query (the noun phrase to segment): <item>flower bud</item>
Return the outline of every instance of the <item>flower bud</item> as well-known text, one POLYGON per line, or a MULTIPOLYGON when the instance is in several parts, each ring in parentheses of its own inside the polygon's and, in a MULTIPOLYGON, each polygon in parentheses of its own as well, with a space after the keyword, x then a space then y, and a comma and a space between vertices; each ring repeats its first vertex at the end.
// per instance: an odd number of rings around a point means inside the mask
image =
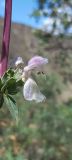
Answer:
POLYGON ((16 68, 18 65, 24 64, 22 57, 17 57, 17 59, 15 63, 16 68))

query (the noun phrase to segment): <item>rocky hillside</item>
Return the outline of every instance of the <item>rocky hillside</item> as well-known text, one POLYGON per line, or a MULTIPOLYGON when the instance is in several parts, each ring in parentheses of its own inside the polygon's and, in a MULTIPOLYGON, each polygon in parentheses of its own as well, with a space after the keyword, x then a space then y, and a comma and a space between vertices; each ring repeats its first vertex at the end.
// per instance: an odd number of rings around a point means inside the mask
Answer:
MULTIPOLYGON (((57 62, 57 57, 60 52, 63 51, 63 54, 64 52, 66 56, 66 53, 71 54, 72 48, 72 39, 70 38, 63 38, 61 39, 53 37, 55 38, 49 38, 48 42, 46 42, 46 44, 42 46, 42 44, 40 47, 39 42, 39 41, 34 35, 33 30, 32 28, 21 24, 13 23, 12 24, 11 28, 11 32, 10 49, 10 57, 20 56, 18 55, 20 55, 26 59, 28 58, 26 57, 30 57, 34 55, 35 54, 41 54, 37 52, 40 51, 38 50, 44 51, 45 56, 51 57, 50 62, 50 63, 52 62, 53 64, 54 60, 54 57, 56 62, 57 62)), ((0 19, 0 53, 1 51, 1 44, 3 28, 3 19, 0 19)))
MULTIPOLYGON (((24 58, 26 59, 28 54, 30 56, 31 56, 36 52, 37 48, 37 41, 35 37, 33 35, 32 30, 31 28, 24 25, 14 23, 13 25, 12 23, 11 32, 10 49, 10 57, 12 57, 12 58, 17 56, 21 56, 20 55, 24 58)), ((3 25, 3 21, 4 20, 0 19, 0 53, 1 51, 1 43, 2 37, 3 25)))

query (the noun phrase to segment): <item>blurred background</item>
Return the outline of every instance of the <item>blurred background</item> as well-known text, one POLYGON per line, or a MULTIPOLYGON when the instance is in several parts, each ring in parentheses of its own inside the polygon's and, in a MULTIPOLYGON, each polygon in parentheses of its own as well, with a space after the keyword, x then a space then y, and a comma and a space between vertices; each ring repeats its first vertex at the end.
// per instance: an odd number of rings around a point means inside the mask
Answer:
MULTIPOLYGON (((21 0, 13 0, 12 19, 10 49, 9 66, 13 65, 14 60, 18 56, 22 56, 24 61, 25 65, 30 58, 35 55, 39 55, 48 58, 49 62, 45 69, 46 76, 44 75, 36 75, 37 81, 41 91, 46 95, 46 101, 41 103, 37 104, 33 102, 29 102, 25 101, 22 94, 22 89, 20 94, 16 95, 17 105, 19 113, 19 119, 18 126, 12 118, 9 111, 5 105, 3 107, 0 111, 0 160, 72 160, 72 0, 25 0, 27 1, 21 0)), ((0 0, 0 52, 1 54, 2 40, 3 27, 4 21, 4 16, 5 0, 0 0)))

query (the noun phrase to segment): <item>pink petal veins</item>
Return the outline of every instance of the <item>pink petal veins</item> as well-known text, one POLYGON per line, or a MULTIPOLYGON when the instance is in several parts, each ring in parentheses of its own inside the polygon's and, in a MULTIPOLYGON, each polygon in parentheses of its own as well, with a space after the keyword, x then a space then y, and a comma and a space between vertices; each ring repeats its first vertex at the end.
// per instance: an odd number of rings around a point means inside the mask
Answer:
POLYGON ((47 64, 48 63, 48 59, 46 58, 44 58, 40 56, 35 56, 28 61, 28 65, 34 65, 38 66, 47 64))
POLYGON ((40 68, 41 70, 43 66, 48 63, 48 59, 46 58, 44 58, 40 56, 34 56, 33 58, 29 60, 28 64, 25 68, 24 66, 24 71, 28 72, 26 71, 28 71, 37 69, 39 72, 40 68))

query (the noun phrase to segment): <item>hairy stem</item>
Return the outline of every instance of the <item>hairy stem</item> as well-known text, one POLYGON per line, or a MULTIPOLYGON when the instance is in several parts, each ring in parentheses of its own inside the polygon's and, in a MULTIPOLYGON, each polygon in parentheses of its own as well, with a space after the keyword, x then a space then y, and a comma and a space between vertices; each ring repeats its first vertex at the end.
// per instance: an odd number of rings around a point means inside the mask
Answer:
POLYGON ((1 56, 0 67, 0 77, 4 74, 7 69, 8 62, 9 50, 10 36, 11 25, 11 21, 12 7, 12 0, 6 0, 5 3, 5 10, 4 25, 3 33, 2 48, 1 56))

